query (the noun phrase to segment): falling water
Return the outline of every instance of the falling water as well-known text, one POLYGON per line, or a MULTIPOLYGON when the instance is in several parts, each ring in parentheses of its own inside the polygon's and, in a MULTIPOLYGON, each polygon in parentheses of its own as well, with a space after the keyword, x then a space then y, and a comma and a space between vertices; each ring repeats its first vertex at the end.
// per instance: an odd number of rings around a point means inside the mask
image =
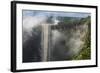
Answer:
POLYGON ((42 61, 47 61, 48 56, 47 58, 48 54, 48 42, 49 30, 48 32, 49 25, 47 24, 43 24, 42 26, 42 30, 43 34, 42 37, 43 41, 42 39, 43 47, 42 46, 43 50, 43 54, 42 59, 43 57, 42 61))

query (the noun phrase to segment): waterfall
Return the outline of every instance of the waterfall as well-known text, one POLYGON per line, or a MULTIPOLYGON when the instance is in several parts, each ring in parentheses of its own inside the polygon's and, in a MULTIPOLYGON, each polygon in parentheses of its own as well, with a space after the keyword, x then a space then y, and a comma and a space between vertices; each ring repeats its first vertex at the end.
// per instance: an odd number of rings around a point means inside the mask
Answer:
POLYGON ((43 53, 42 57, 42 61, 47 61, 48 51, 48 35, 49 37, 48 32, 49 25, 47 24, 43 24, 42 27, 42 44, 43 42, 42 46, 43 44, 42 50, 43 48, 43 52, 41 53, 43 53))

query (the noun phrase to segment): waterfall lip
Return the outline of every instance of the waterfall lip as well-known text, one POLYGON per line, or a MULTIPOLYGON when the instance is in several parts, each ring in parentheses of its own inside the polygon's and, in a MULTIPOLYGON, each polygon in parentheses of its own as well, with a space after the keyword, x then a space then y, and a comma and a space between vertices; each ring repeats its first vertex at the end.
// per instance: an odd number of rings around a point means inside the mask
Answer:
POLYGON ((56 19, 54 21, 54 25, 58 25, 58 24, 60 21, 56 19))

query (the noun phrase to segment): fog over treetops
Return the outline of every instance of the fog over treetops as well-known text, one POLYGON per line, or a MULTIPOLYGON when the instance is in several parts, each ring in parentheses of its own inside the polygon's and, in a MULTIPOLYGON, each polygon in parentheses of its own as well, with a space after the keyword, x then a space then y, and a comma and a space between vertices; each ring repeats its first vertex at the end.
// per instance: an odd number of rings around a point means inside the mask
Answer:
POLYGON ((90 36, 91 36, 90 32, 91 18, 89 13, 78 13, 72 12, 56 12, 38 11, 29 11, 25 10, 27 11, 23 11, 23 62, 39 62, 43 61, 43 56, 46 55, 47 55, 47 61, 53 61, 76 60, 83 60, 90 59, 91 54, 90 49, 91 51, 90 44, 91 46, 90 40, 90 36), (43 36, 43 32, 44 32, 47 30, 43 31, 42 28, 43 25, 48 25, 49 29, 48 33, 48 43, 47 53, 43 52, 43 46, 45 46, 45 44, 43 44, 44 40, 42 40, 46 38, 46 36, 43 36))

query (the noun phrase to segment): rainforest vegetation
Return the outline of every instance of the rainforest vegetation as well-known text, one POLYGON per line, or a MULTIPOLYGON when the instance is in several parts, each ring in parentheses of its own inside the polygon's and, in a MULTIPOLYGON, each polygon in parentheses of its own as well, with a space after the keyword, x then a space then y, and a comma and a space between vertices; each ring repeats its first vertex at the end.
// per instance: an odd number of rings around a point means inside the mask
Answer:
MULTIPOLYGON (((65 13, 60 14, 60 13, 55 12, 48 13, 40 11, 42 12, 38 12, 38 11, 34 14, 31 10, 30 12, 35 15, 28 16, 26 15, 22 15, 24 16, 23 21, 23 56, 23 62, 40 62, 44 61, 43 59, 45 55, 46 59, 45 61, 59 61, 76 60, 84 60, 91 59, 91 16, 87 14, 87 16, 84 16, 83 12, 82 14, 81 12, 81 16, 76 16, 79 14, 74 12, 75 16, 67 16, 68 14, 72 14, 70 13, 69 13, 65 15, 65 13), (42 29, 46 26, 43 27, 43 25, 48 25, 48 29, 44 30, 42 29), (44 31, 45 32, 48 31, 48 35, 44 35, 44 31), (48 48, 44 48, 44 46, 46 47, 48 48)), ((30 15, 29 12, 28 14, 30 15)), ((33 12, 35 12, 34 10, 33 12)))

